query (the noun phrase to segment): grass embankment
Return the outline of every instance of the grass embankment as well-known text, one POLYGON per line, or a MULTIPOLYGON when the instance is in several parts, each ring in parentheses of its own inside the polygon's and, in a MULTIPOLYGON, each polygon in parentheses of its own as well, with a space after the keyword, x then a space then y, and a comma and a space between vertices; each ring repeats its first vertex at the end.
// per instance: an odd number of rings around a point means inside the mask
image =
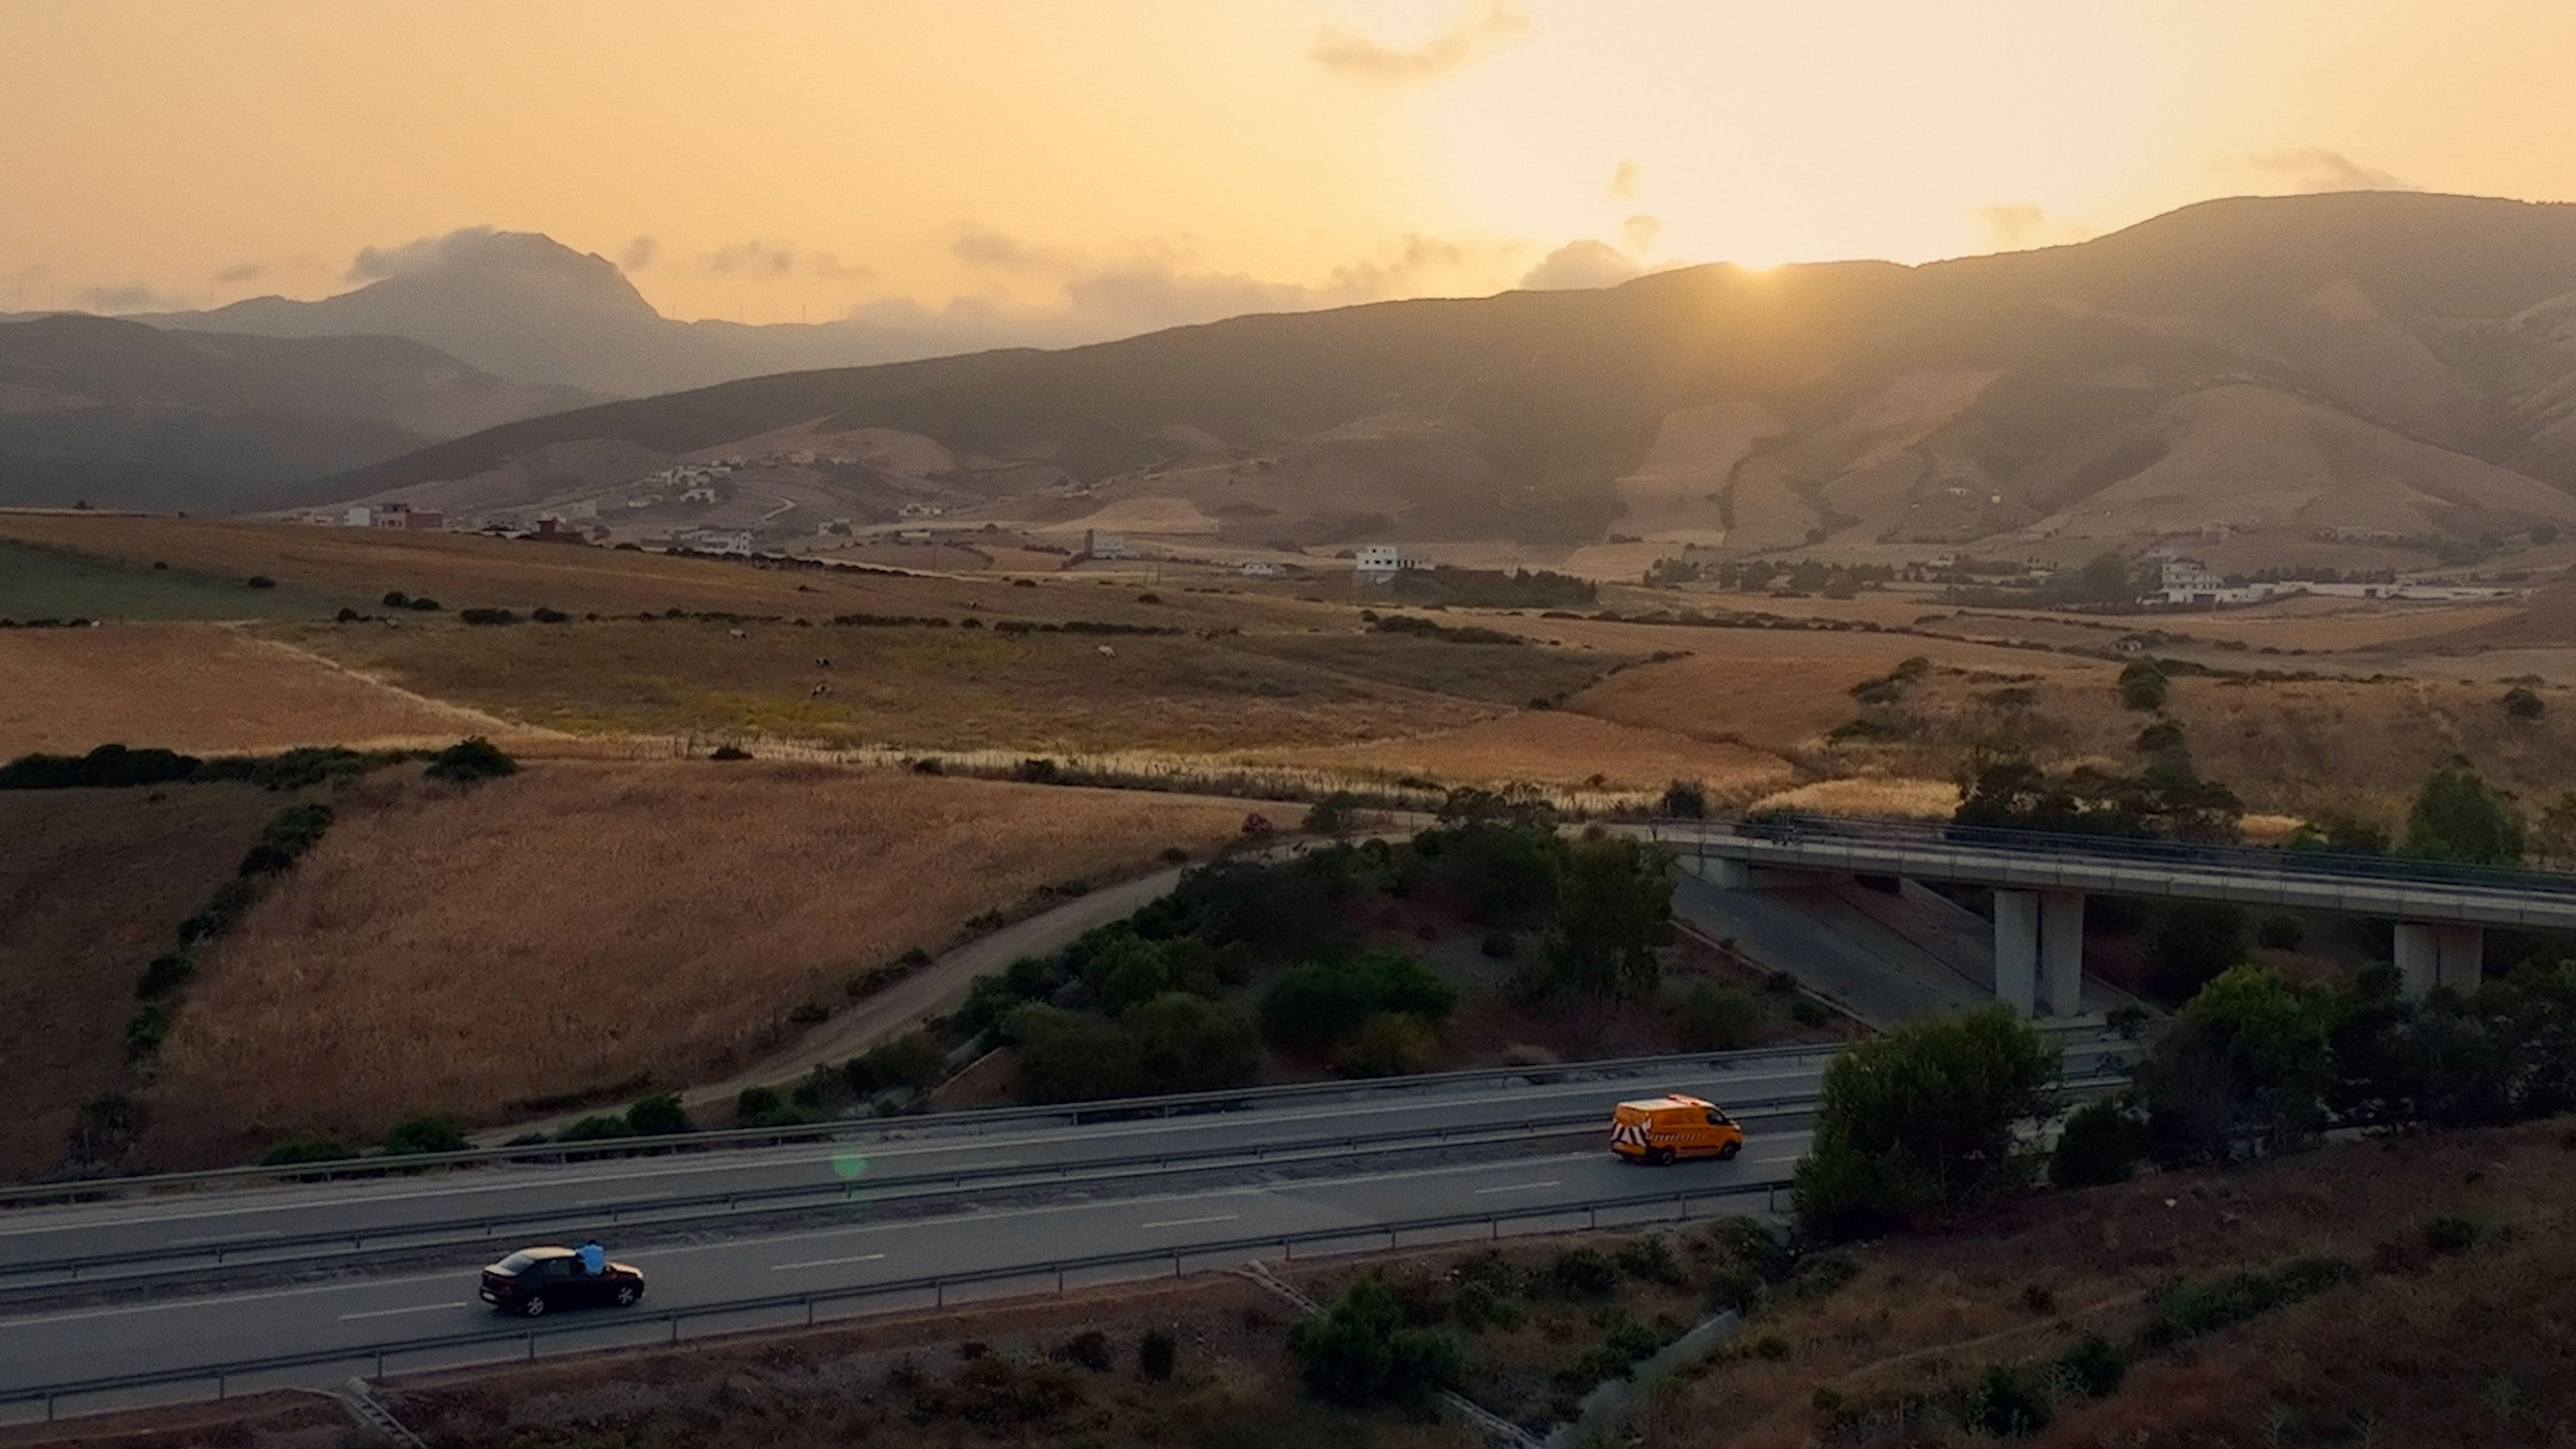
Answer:
POLYGON ((163 1166, 242 1158, 289 1136, 370 1140, 413 1112, 438 1112, 472 1124, 721 1075, 789 1038, 796 1007, 842 999, 845 981, 913 948, 943 948, 963 923, 1071 879, 1097 880, 1145 865, 1170 846, 1198 853, 1239 829, 1240 808, 1197 800, 749 762, 603 766, 562 761, 468 788, 378 777, 346 791, 332 833, 212 951, 163 1051, 148 1114, 147 1155, 163 1166))
POLYGON ((1704 1444, 1717 1423, 1741 1446, 1934 1445, 1975 1442, 1961 1424, 2016 1394, 2032 1444, 2049 1446, 2508 1445, 2549 1443, 2576 1410, 2576 1337, 2576 1242, 2567 1232, 2576 1161, 2567 1124, 2551 1122, 2499 1131, 2352 1144, 2246 1169, 2155 1174, 2122 1186, 2027 1197, 1969 1223, 1853 1249, 1850 1284, 1826 1299, 1782 1304, 1756 1321, 1739 1348, 1655 1391, 1631 1427, 1647 1446, 1704 1444), (2097 1335, 2128 1365, 2116 1384, 2096 1398, 2068 1357, 2097 1335))
POLYGON ((236 869, 280 805, 278 797, 248 784, 199 784, 144 789, 0 791, 0 837, 14 843, 0 858, 0 1062, 6 1062, 6 1111, 0 1111, 0 1178, 46 1171, 63 1160, 82 1106, 122 1088, 126 1077, 128 1024, 137 1011, 137 988, 148 962, 169 949, 177 929, 236 869))

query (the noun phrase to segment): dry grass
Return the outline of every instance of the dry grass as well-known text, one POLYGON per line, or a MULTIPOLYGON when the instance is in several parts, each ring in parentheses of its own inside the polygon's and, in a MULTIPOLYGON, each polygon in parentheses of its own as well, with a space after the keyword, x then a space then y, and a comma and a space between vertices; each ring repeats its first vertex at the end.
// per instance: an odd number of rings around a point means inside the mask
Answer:
POLYGON ((1519 782, 1613 790, 1656 790, 1675 779, 1701 781, 1718 795, 1747 798, 1793 777, 1795 768, 1777 757, 1753 749, 1618 724, 1568 711, 1524 711, 1441 734, 1285 753, 1277 758, 1293 764, 1436 778, 1448 782, 1495 785, 1519 782))
POLYGON ((1015 904, 1040 885, 1125 872, 1174 844, 1198 853, 1240 827, 1240 806, 1172 797, 1033 787, 764 762, 609 766, 561 762, 463 791, 379 776, 348 792, 334 830, 211 956, 164 1051, 147 1150, 160 1163, 211 1161, 296 1132, 376 1133, 405 1112, 437 1109, 477 1123, 506 1119, 512 1103, 607 1088, 645 1074, 672 1085, 719 1075, 782 1041, 786 1011, 837 990, 846 976, 917 946, 939 950, 970 916, 1015 904))
POLYGON ((531 725, 588 733, 739 733, 834 743, 969 749, 1196 751, 1374 737, 1464 724, 1496 712, 1497 707, 1188 637, 1095 637, 948 628, 828 627, 629 620, 490 628, 438 624, 393 630, 364 626, 287 626, 283 636, 369 674, 442 698, 462 700, 531 725))
MULTIPOLYGON (((931 614, 978 608, 995 617, 1117 619, 1169 623, 1173 607, 1137 604, 1135 589, 1048 579, 1036 588, 1015 588, 1002 580, 769 569, 742 563, 496 539, 476 535, 347 529, 249 521, 0 512, 0 537, 147 569, 164 561, 174 570, 217 578, 272 577, 285 589, 369 608, 389 589, 437 598, 448 610, 476 606, 624 612, 673 608, 824 617, 854 612, 931 614)), ((1194 625, 1316 616, 1322 611, 1284 601, 1212 595, 1193 602, 1194 625)))
MULTIPOLYGON (((2576 696, 2554 687, 2541 691, 2549 711, 2537 720, 2516 720, 2500 705, 2501 686, 2413 680, 2292 680, 2261 682, 2182 676, 2171 683, 2165 712, 2181 724, 2200 772, 2237 790, 2256 811, 2308 817, 2324 812, 2350 814, 2392 825, 2402 823, 2407 801, 2433 769, 2452 755, 2464 755, 2532 810, 2576 783, 2576 696)), ((1898 707, 1904 743, 1843 752, 1855 759, 1884 758, 1893 771, 1946 775, 1980 741, 2019 740, 2046 761, 2093 760, 2135 768, 2137 733, 2155 716, 2121 708, 2108 679, 2044 675, 2023 684, 1936 671, 1898 707)))
POLYGON ((1857 776, 1812 782, 1762 798, 1753 808, 1793 810, 1821 814, 1887 819, 1947 820, 1955 814, 1960 802, 1959 788, 1951 781, 1919 778, 1857 776))
MULTIPOLYGON (((1692 649, 1690 657, 1623 671, 1571 700, 1568 708, 1612 721, 1780 753, 1802 750, 1859 712, 1849 690, 1864 680, 1885 675, 1908 657, 1922 656, 1955 670, 2033 675, 2049 680, 2098 681, 2106 695, 2116 672, 2106 665, 2043 654, 1892 635, 1778 633, 1763 631, 1659 629, 1657 635, 1681 637, 1663 647, 1692 649)), ((1591 628, 1637 630, 1644 626, 1597 625, 1591 628)))
POLYGON ((1467 1449, 1480 1441, 1452 1418, 1428 1421, 1394 1412, 1358 1417, 1326 1409, 1299 1394, 1283 1339, 1296 1310, 1239 1278, 1204 1277, 1184 1285, 1103 1290, 1063 1300, 899 1317, 858 1326, 762 1335, 726 1343, 443 1377, 390 1390, 389 1406, 432 1441, 460 1449, 614 1449, 683 1444, 700 1449, 835 1449, 841 1446, 1021 1446, 1167 1444, 1203 1449, 1467 1449), (1160 1384, 1137 1372, 1137 1343, 1151 1328, 1171 1332, 1177 1341, 1175 1374, 1160 1384), (1098 1370, 1052 1357, 1084 1330, 1107 1339, 1108 1366, 1098 1370))
POLYGON ((300 745, 403 740, 451 741, 464 734, 494 732, 499 723, 488 716, 404 694, 343 672, 307 655, 215 624, 114 624, 86 630, 0 630, 0 759, 32 751, 79 752, 108 741, 202 752, 263 752, 300 745))
POLYGON ((79 1107, 125 1083, 125 1024, 136 1008, 135 986, 147 961, 175 945, 175 929, 234 869, 282 800, 250 786, 222 785, 140 790, 0 792, 0 836, 14 845, 0 856, 0 1062, 7 1062, 5 1111, 0 1111, 0 1178, 44 1171, 62 1161, 79 1107))
POLYGON ((2576 1299, 2576 1252, 2565 1232, 2576 1163, 2557 1124, 2504 1132, 2342 1147, 2239 1172, 2156 1175, 2122 1187, 2037 1196, 1946 1234, 1891 1239, 1859 1253, 1860 1276, 1836 1296, 1776 1311, 1753 1329, 1786 1342, 1784 1357, 1725 1357, 1657 1393, 1632 1427, 1648 1446, 1703 1444, 1709 1422, 1739 1426, 1729 1443, 1746 1446, 1967 1444, 1986 1441, 1851 1425, 1834 1431, 1816 1404, 1820 1386, 1863 1411, 1913 1395, 1941 1399, 1993 1364, 2047 1359, 2087 1331, 2125 1339, 2147 1315, 2149 1299, 2171 1282, 2323 1252, 2355 1262, 2363 1278, 2305 1303, 2140 1362, 2127 1384, 2103 1402, 2062 1404, 2057 1424, 2031 1443, 2050 1447, 2357 1444, 2352 1427, 2367 1415, 2387 1446, 2550 1443, 2548 1425, 2576 1411, 2576 1378, 2564 1372, 2576 1299), (2458 1216, 2514 1235, 2457 1258, 2427 1259, 2423 1225, 2434 1215, 2458 1216), (2511 1414, 2469 1413, 2481 1398, 2510 1402, 2511 1414), (2279 1409, 2296 1433, 2270 1438, 2279 1409))

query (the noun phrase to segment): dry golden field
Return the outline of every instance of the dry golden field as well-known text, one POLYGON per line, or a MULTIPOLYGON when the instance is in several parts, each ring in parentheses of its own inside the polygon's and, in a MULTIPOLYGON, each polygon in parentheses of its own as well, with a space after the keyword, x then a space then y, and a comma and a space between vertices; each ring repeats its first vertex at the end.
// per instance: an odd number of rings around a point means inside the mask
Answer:
POLYGON ((109 741, 201 752, 261 752, 308 744, 452 740, 466 734, 495 733, 501 723, 481 713, 410 695, 349 674, 307 654, 217 624, 137 623, 90 628, 0 631, 0 760, 29 752, 78 753, 109 741))
POLYGON ((1960 806, 1958 785, 1948 780, 1864 775, 1813 781, 1754 801, 1753 809, 1784 809, 1819 814, 1885 819, 1949 820, 1960 806))
MULTIPOLYGON (((2171 681, 2165 714, 2181 724, 2199 772, 2237 790, 2252 808, 2308 816, 2330 811, 2393 826, 2402 822, 2407 800, 2434 768, 2456 753, 2534 810, 2576 782, 2576 694, 2553 686, 2539 690, 2547 712, 2537 719, 2516 719, 2501 706, 2502 687, 2413 680, 2245 680, 2184 676, 2171 681)), ((1981 742, 2019 742, 2041 760, 2061 764, 2090 760, 2134 770, 2137 734, 2156 716, 2120 707, 2107 672, 2091 678, 2048 676, 2024 682, 1937 669, 1893 709, 1903 734, 1898 744, 1848 747, 1832 754, 1899 774, 1944 778, 1981 742)))
MULTIPOLYGON (((505 627, 268 625, 276 636, 413 691, 470 704, 528 725, 586 733, 723 733, 927 749, 1209 750, 1366 738, 1458 726, 1499 713, 1499 706, 1351 669, 1258 653, 1223 639, 999 633, 988 630, 628 620, 505 627)), ((1578 685, 1606 666, 1587 656, 1559 674, 1578 685)), ((1539 657, 1543 650, 1481 650, 1539 657)))
POLYGON ((480 1124, 509 1118, 512 1103, 614 1087, 645 1075, 671 1085, 718 1075, 782 1041, 785 1012, 838 991, 845 977, 917 946, 938 951, 970 916, 1015 905, 1040 885, 1127 872, 1174 845, 1198 854, 1240 827, 1241 807, 1180 797, 1012 785, 814 766, 699 762, 633 765, 548 763, 465 790, 378 774, 343 795, 339 824, 210 956, 162 1054, 146 1151, 164 1165, 230 1159, 297 1132, 377 1133, 406 1112, 440 1110, 480 1124))
POLYGON ((1188 620, 1174 619, 1180 604, 1140 605, 1135 586, 1051 578, 1024 589, 996 579, 777 569, 652 553, 505 540, 467 534, 348 529, 280 523, 145 516, 84 516, 0 511, 0 537, 149 570, 156 562, 193 575, 224 578, 270 577, 283 588, 370 609, 388 589, 435 598, 450 612, 465 607, 551 607, 570 612, 722 611, 822 618, 848 613, 960 615, 978 609, 993 618, 1102 619, 1206 626, 1262 619, 1303 619, 1317 610, 1289 601, 1223 594, 1191 596, 1188 620))
POLYGON ((1778 787, 1797 773, 1787 761, 1755 749, 1621 724, 1562 710, 1530 710, 1443 733, 1367 743, 1250 756, 1259 761, 1395 776, 1416 775, 1451 783, 1491 786, 1518 783, 1615 791, 1658 791, 1674 779, 1700 782, 1719 800, 1746 800, 1778 787))

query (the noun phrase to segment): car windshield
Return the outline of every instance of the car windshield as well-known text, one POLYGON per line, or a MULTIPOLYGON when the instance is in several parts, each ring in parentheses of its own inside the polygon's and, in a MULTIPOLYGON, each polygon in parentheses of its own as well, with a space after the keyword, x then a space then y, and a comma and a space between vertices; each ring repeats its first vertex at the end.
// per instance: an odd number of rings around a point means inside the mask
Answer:
POLYGON ((499 1261, 495 1268, 501 1273, 515 1276, 525 1271, 539 1260, 529 1252, 519 1251, 511 1254, 499 1261))

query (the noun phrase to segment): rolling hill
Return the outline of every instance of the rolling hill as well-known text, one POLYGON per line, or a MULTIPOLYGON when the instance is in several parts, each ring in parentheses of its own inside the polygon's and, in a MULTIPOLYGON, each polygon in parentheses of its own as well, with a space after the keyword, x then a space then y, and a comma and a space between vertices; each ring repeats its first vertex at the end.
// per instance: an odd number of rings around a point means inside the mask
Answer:
POLYGON ((451 437, 593 400, 578 390, 507 383, 420 343, 382 336, 292 339, 162 330, 131 321, 64 314, 0 326, 0 504, 135 506, 202 509, 229 507, 249 492, 369 464, 451 437))
POLYGON ((2210 201, 2081 245, 1911 267, 1869 262, 1669 271, 1612 289, 1376 304, 1326 312, 1244 317, 1062 352, 1013 351, 766 377, 514 423, 329 479, 301 499, 352 498, 491 474, 579 442, 618 461, 585 480, 548 465, 555 488, 611 487, 653 460, 709 453, 754 437, 906 438, 952 466, 905 475, 961 515, 1072 520, 1150 501, 1192 536, 1313 546, 1357 539, 1587 542, 1612 534, 1741 550, 1975 547, 2070 555, 2179 537, 2228 567, 2293 551, 2354 566, 2404 566, 2576 521, 2576 207, 2400 192, 2210 201))

